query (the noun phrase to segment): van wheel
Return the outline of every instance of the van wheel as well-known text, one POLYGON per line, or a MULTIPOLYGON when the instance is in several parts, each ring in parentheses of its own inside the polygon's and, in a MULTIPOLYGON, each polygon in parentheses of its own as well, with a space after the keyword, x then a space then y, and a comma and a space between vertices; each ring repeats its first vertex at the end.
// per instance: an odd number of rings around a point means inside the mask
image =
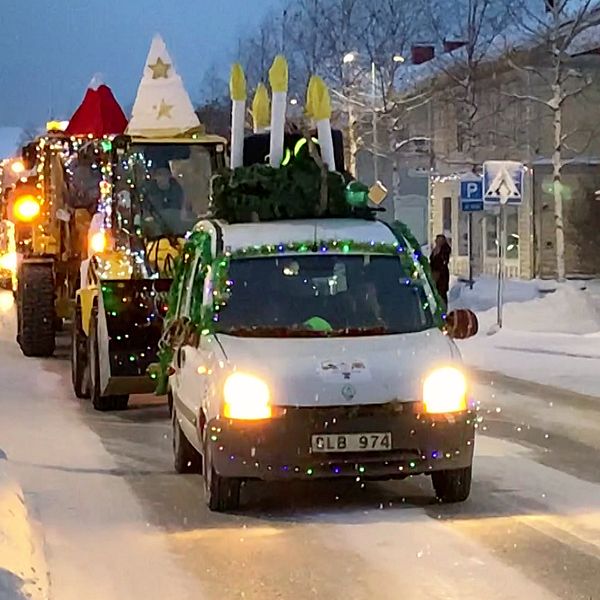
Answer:
POLYGON ((176 410, 174 409, 172 413, 172 440, 174 459, 174 468, 177 473, 202 473, 202 457, 190 443, 181 428, 176 410))
POLYGON ((437 499, 443 503, 450 503, 463 502, 468 498, 470 494, 472 474, 472 466, 460 469, 432 472, 432 481, 437 499))
POLYGON ((241 480, 232 478, 225 478, 217 474, 212 463, 211 452, 205 444, 205 459, 204 472, 205 496, 208 507, 211 511, 222 512, 237 510, 240 505, 240 498, 241 480))
POLYGON ((81 324, 81 309, 78 305, 76 309, 73 321, 71 335, 71 369, 72 381, 74 392, 77 398, 84 399, 90 397, 88 369, 87 364, 87 339, 83 331, 81 324))
POLYGON ((129 399, 129 394, 119 395, 101 395, 100 384, 100 370, 98 346, 98 329, 97 308, 94 308, 90 320, 90 334, 88 338, 88 356, 89 360, 88 364, 90 395, 94 409, 101 411, 111 411, 126 410, 129 399))

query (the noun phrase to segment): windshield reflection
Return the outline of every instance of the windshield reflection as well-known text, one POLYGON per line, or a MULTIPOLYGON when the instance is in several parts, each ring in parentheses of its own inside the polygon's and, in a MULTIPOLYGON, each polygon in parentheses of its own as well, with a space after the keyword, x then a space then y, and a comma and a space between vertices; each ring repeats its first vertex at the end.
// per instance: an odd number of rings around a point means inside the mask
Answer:
POLYGON ((233 282, 231 295, 220 317, 219 331, 237 336, 272 337, 356 336, 407 333, 425 330, 433 326, 433 317, 422 284, 408 277, 398 257, 376 255, 305 255, 298 256, 259 258, 232 260, 230 267, 230 278, 233 282))

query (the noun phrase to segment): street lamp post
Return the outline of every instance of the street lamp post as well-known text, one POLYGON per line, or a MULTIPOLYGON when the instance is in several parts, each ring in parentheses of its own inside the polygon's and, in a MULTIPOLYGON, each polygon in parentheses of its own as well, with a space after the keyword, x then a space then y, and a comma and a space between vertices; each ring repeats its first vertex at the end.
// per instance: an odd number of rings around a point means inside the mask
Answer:
MULTIPOLYGON (((375 182, 379 181, 378 146, 378 129, 377 106, 377 66, 375 61, 371 61, 371 82, 372 104, 372 126, 373 132, 372 139, 373 173, 375 182)), ((356 150, 353 146, 352 141, 354 137, 353 126, 353 107, 349 96, 347 99, 347 106, 349 123, 351 152, 351 172, 355 165, 356 157, 352 155, 356 150)), ((358 54, 355 52, 348 52, 343 57, 342 61, 344 65, 353 63, 357 58, 358 54)), ((402 63, 406 60, 399 54, 394 54, 392 60, 396 63, 402 63)))

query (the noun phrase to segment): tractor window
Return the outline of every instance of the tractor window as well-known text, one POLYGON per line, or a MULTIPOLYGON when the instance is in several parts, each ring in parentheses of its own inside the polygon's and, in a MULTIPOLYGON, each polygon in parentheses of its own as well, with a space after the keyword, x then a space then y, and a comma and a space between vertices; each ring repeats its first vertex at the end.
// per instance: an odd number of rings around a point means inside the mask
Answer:
POLYGON ((201 216, 207 213, 209 203, 211 179, 217 167, 217 144, 207 144, 176 143, 172 144, 133 144, 123 159, 116 165, 117 221, 131 221, 136 235, 146 240, 164 237, 181 237, 192 228, 201 216))

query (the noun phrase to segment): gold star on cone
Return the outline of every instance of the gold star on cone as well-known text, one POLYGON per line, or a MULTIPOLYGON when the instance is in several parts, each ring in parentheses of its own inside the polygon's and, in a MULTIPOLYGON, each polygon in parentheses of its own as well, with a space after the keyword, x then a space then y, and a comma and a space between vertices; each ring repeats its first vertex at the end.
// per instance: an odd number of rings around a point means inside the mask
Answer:
POLYGON ((171 118, 171 112, 174 107, 173 105, 170 105, 166 103, 163 99, 158 107, 158 110, 157 119, 159 119, 163 117, 167 118, 171 118))
POLYGON ((168 78, 169 74, 169 69, 171 68, 171 64, 165 62, 159 57, 154 65, 150 64, 148 66, 152 72, 152 79, 168 78))

